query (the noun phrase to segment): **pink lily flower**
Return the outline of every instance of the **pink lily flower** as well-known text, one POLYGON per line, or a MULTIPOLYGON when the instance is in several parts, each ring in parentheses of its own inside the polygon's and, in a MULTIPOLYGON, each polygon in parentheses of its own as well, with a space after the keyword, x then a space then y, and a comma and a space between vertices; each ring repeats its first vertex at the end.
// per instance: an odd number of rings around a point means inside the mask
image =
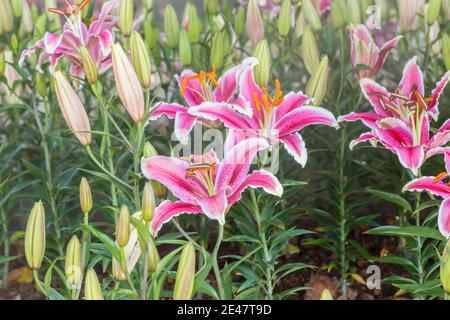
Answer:
POLYGON ((243 61, 244 67, 242 71, 239 84, 240 88, 241 102, 245 103, 244 109, 250 107, 252 111, 251 115, 242 114, 228 104, 213 102, 206 102, 189 109, 189 114, 200 118, 214 121, 219 120, 223 122, 225 126, 231 129, 229 141, 234 140, 239 141, 249 137, 256 136, 264 138, 271 144, 283 143, 285 148, 294 158, 299 163, 304 166, 307 160, 307 153, 304 141, 298 131, 308 126, 316 124, 323 124, 338 128, 336 120, 332 113, 323 108, 304 105, 311 100, 301 92, 289 92, 284 98, 278 81, 276 81, 276 91, 273 99, 268 93, 266 88, 259 87, 254 80, 253 69, 258 62, 255 58, 249 58, 243 61))
POLYGON ((416 179, 411 181, 404 186, 403 191, 416 191, 418 192, 427 191, 437 196, 444 198, 444 201, 441 203, 438 215, 438 226, 439 230, 444 237, 448 239, 450 236, 450 184, 441 181, 449 177, 450 169, 450 151, 447 147, 444 151, 444 155, 446 171, 441 173, 435 177, 429 176, 416 179))
POLYGON ((23 51, 19 62, 20 64, 38 49, 43 50, 38 59, 37 69, 42 72, 41 66, 45 61, 50 61, 50 70, 53 72, 61 58, 66 57, 71 63, 71 74, 82 78, 84 74, 79 51, 82 46, 86 47, 97 66, 100 75, 110 68, 111 64, 111 44, 114 43, 114 35, 112 31, 113 26, 117 23, 117 19, 108 14, 119 4, 119 0, 113 0, 105 2, 97 19, 93 21, 89 27, 82 22, 81 15, 81 11, 89 2, 89 0, 82 1, 81 4, 71 4, 66 0, 67 8, 63 10, 59 9, 51 9, 48 11, 64 16, 66 19, 62 34, 54 34, 50 32, 46 32, 43 39, 38 40, 34 45, 23 51))
POLYGON ((438 108, 439 98, 450 78, 450 72, 446 73, 437 84, 436 88, 432 91, 430 98, 424 98, 425 92, 422 72, 416 62, 415 56, 406 65, 403 71, 403 77, 395 93, 391 93, 379 84, 369 79, 362 79, 360 83, 362 91, 373 107, 375 112, 352 113, 339 117, 338 121, 355 121, 360 120, 372 131, 364 133, 350 143, 350 149, 362 141, 368 141, 375 145, 378 141, 397 156, 404 167, 410 169, 416 174, 421 165, 431 156, 442 152, 442 146, 450 140, 450 121, 445 122, 433 137, 429 137, 430 123, 432 116, 436 119, 439 113, 438 108))
POLYGON ((153 121, 165 115, 170 119, 175 119, 174 132, 178 140, 183 144, 187 144, 190 132, 198 119, 197 117, 188 113, 191 108, 208 102, 215 103, 225 103, 230 105, 241 113, 247 113, 252 111, 241 107, 242 104, 235 97, 238 85, 238 79, 242 66, 238 65, 230 69, 221 77, 217 79, 216 71, 214 65, 211 72, 200 71, 198 74, 190 70, 183 71, 177 79, 181 94, 185 101, 186 106, 176 103, 169 103, 163 102, 158 104, 152 114, 149 120, 153 121))
POLYGON ((261 187, 268 193, 278 196, 282 195, 283 189, 277 178, 270 172, 263 170, 256 170, 249 174, 251 163, 257 152, 268 147, 267 142, 263 139, 253 138, 241 142, 227 150, 224 158, 220 163, 214 151, 210 151, 203 155, 193 155, 188 159, 181 159, 172 157, 158 156, 142 159, 141 168, 145 177, 159 182, 167 187, 179 201, 164 200, 156 209, 151 224, 151 230, 153 235, 157 234, 163 224, 182 213, 193 214, 203 213, 209 218, 217 221, 221 224, 225 224, 225 216, 231 206, 241 198, 241 193, 248 187, 256 188, 261 187))
POLYGON ((377 46, 366 26, 361 24, 355 27, 350 25, 349 29, 349 33, 351 44, 351 63, 353 67, 354 73, 357 79, 368 78, 372 78, 376 76, 383 66, 390 51, 395 48, 401 36, 398 36, 387 42, 380 48, 377 46), (369 68, 369 70, 357 70, 358 65, 363 65, 369 68))

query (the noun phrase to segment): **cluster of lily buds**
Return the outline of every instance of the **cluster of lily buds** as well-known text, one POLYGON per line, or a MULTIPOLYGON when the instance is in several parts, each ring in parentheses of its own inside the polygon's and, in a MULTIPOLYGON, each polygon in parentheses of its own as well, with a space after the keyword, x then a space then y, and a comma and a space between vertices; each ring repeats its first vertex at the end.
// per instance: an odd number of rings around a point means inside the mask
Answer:
POLYGON ((32 209, 28 218, 25 234, 25 254, 27 262, 30 268, 36 270, 40 269, 43 259, 45 251, 46 241, 46 236, 45 215, 43 203, 40 201, 35 203, 32 209))

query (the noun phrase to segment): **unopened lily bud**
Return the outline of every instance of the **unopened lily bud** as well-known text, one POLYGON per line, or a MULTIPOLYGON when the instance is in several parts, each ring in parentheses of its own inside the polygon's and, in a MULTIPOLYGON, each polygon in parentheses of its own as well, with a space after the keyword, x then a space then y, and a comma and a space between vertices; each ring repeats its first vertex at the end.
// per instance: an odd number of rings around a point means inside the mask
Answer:
POLYGON ((12 34, 11 37, 11 48, 13 51, 17 51, 18 47, 19 44, 18 39, 16 34, 12 34))
POLYGON ((47 95, 47 87, 46 80, 44 74, 40 73, 41 72, 36 72, 35 77, 35 85, 37 93, 38 93, 41 98, 45 98, 47 95))
POLYGON ((112 270, 113 278, 117 281, 125 281, 126 279, 126 275, 124 272, 120 263, 117 259, 113 257, 112 260, 112 270))
POLYGON ((35 203, 32 209, 28 218, 25 234, 25 254, 27 262, 30 268, 37 270, 41 267, 42 261, 44 256, 46 243, 45 220, 45 216, 44 207, 41 201, 35 203))
POLYGON ((123 35, 128 36, 130 36, 133 30, 134 8, 133 0, 122 0, 120 1, 119 22, 119 27, 123 35))
POLYGON ((222 1, 223 13, 225 17, 228 21, 232 21, 233 15, 232 7, 229 2, 228 0, 224 0, 222 1))
POLYGON ((189 22, 188 31, 189 41, 192 43, 196 43, 200 40, 201 30, 201 22, 199 18, 196 6, 195 6, 191 4, 188 8, 188 13, 187 11, 188 19, 188 24, 189 22))
POLYGON ((145 184, 143 192, 141 209, 143 221, 150 222, 152 219, 154 214, 155 208, 155 197, 151 182, 147 181, 145 184))
POLYGON ((137 75, 130 61, 122 48, 119 44, 112 44, 112 62, 116 86, 118 93, 123 105, 135 123, 140 122, 145 117, 145 105, 143 91, 137 75))
POLYGON ((178 46, 180 29, 180 25, 175 11, 171 4, 167 5, 165 9, 164 20, 164 30, 166 34, 167 40, 167 44, 170 48, 174 49, 178 46))
POLYGON ((444 33, 442 37, 442 54, 446 69, 449 70, 450 70, 450 38, 447 33, 444 33))
POLYGON ((159 155, 158 154, 156 150, 153 146, 149 141, 146 141, 144 145, 143 152, 144 157, 147 158, 155 156, 159 155))
POLYGON ((245 11, 244 7, 240 6, 237 11, 235 21, 234 28, 234 32, 235 30, 236 34, 240 35, 242 34, 244 30, 245 20, 245 11))
POLYGON ((39 36, 43 36, 45 33, 47 29, 47 15, 45 14, 41 14, 37 19, 35 25, 35 29, 37 33, 39 36))
POLYGON ((83 146, 88 146, 91 142, 91 132, 88 116, 78 96, 68 81, 60 71, 57 71, 54 76, 55 89, 60 108, 62 112, 67 125, 83 146))
POLYGON ((440 8, 441 8, 442 0, 430 0, 428 4, 427 11, 427 17, 426 22, 427 20, 428 25, 433 25, 436 21, 439 16, 440 8))
POLYGON ((13 29, 13 12, 9 0, 0 0, 0 19, 3 31, 6 32, 11 32, 13 29))
POLYGON ((148 245, 149 251, 147 263, 148 263, 148 271, 150 272, 154 272, 156 269, 160 259, 157 249, 157 248, 152 238, 149 239, 148 245))
POLYGON ((66 250, 65 267, 65 272, 68 286, 77 286, 81 283, 82 279, 82 258, 80 241, 76 235, 74 235, 69 242, 66 250))
POLYGON ((448 240, 446 244, 443 252, 441 257, 440 274, 440 278, 442 286, 446 294, 450 294, 450 240, 448 240))
POLYGON ((158 36, 155 28, 154 28, 149 20, 145 20, 143 23, 144 33, 145 40, 147 45, 150 50, 154 48, 156 45, 158 41, 158 36))
POLYGON ((151 82, 151 70, 150 57, 147 49, 145 45, 143 40, 138 32, 134 31, 131 35, 130 41, 131 53, 131 60, 135 71, 138 77, 140 83, 143 88, 146 89, 150 88, 151 82))
POLYGON ((333 300, 333 299, 332 295, 328 289, 324 289, 321 294, 320 300, 333 300))
POLYGON ((316 71, 318 67, 320 62, 319 57, 319 52, 315 37, 310 27, 307 27, 304 32, 302 40, 301 49, 300 47, 302 57, 306 67, 307 71, 312 75, 316 71))
POLYGON ((128 244, 130 235, 130 216, 128 208, 124 205, 123 205, 120 210, 116 228, 116 240, 117 244, 121 247, 125 247, 128 244))
POLYGON ((338 29, 344 26, 345 21, 344 16, 345 18, 345 9, 342 4, 342 0, 333 0, 332 3, 331 11, 331 16, 332 22, 335 28, 338 29))
POLYGON ((154 180, 151 181, 152 184, 155 196, 159 199, 165 199, 167 194, 167 190, 166 187, 159 182, 154 180))
POLYGON ((21 32, 26 33, 24 34, 29 34, 33 31, 34 25, 33 21, 32 20, 32 15, 30 7, 26 1, 22 0, 23 2, 23 8, 21 14, 21 23, 20 28, 21 32))
POLYGON ((79 190, 80 192, 80 205, 82 212, 86 214, 92 210, 93 204, 91 189, 87 180, 85 177, 82 177, 79 190))
POLYGON ((208 14, 213 15, 217 13, 218 9, 218 0, 204 0, 206 10, 208 14))
POLYGON ((6 68, 6 62, 5 55, 4 51, 1 51, 0 54, 0 78, 4 76, 6 68))
POLYGON ((89 83, 90 84, 94 84, 97 80, 98 76, 98 72, 97 67, 89 52, 89 51, 85 46, 81 46, 80 51, 80 55, 82 64, 85 74, 86 78, 89 83))
POLYGON ((267 87, 269 80, 270 76, 271 64, 271 59, 270 52, 267 40, 262 40, 257 46, 254 53, 254 57, 258 59, 259 63, 254 68, 255 79, 258 85, 262 87, 267 87))
POLYGON ((303 3, 303 8, 306 20, 310 23, 311 27, 315 30, 318 30, 322 28, 322 26, 319 13, 316 8, 312 1, 313 0, 305 0, 301 3, 303 3))
POLYGON ((284 0, 282 5, 278 19, 278 30, 279 34, 283 37, 287 36, 289 33, 291 22, 291 1, 289 0, 284 0))
POLYGON ((325 95, 327 86, 328 78, 328 57, 324 56, 321 60, 318 68, 312 75, 307 85, 306 92, 308 97, 314 98, 314 103, 316 106, 320 105, 325 95))
POLYGON ((347 22, 354 24, 359 24, 361 21, 361 12, 358 0, 347 0, 347 6, 346 10, 347 22))
POLYGON ((154 6, 154 0, 144 0, 143 2, 144 6, 147 10, 151 10, 154 6))
POLYGON ((180 33, 179 50, 180 57, 182 64, 186 66, 191 64, 192 60, 192 54, 191 43, 190 43, 188 34, 183 28, 180 33))
POLYGON ((196 259, 194 246, 191 241, 185 244, 181 254, 178 266, 175 283, 173 294, 173 300, 187 300, 191 299, 193 292, 196 259))
POLYGON ((14 16, 18 17, 18 18, 22 16, 23 9, 25 0, 13 0, 11 3, 14 16))
POLYGON ((212 40, 211 53, 210 58, 211 64, 219 68, 221 67, 223 63, 225 50, 224 46, 225 44, 224 42, 225 40, 222 33, 220 32, 216 32, 212 40))
POLYGON ((264 26, 260 10, 258 5, 257 0, 249 0, 247 11, 247 18, 246 22, 247 26, 247 32, 251 41, 255 45, 264 39, 265 32, 264 31, 264 26))
POLYGON ((84 293, 86 301, 87 300, 104 300, 101 287, 97 276, 94 270, 92 268, 87 271, 85 281, 84 293))

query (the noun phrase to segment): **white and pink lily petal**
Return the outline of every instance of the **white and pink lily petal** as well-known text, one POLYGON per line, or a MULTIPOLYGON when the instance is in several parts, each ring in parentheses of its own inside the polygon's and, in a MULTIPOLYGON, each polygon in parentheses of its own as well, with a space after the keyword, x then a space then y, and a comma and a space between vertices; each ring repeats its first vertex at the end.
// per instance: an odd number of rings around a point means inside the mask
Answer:
POLYGON ((418 192, 427 191, 433 194, 444 198, 444 201, 441 203, 438 216, 438 224, 439 230, 444 237, 448 239, 450 235, 450 186, 435 177, 428 177, 430 176, 416 179, 411 181, 404 186, 403 191, 416 191, 418 192))

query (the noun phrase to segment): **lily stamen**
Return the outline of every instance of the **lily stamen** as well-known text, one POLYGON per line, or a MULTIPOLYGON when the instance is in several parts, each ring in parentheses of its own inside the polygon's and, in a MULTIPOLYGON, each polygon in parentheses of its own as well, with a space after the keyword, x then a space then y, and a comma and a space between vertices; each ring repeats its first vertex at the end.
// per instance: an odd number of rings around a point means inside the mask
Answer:
POLYGON ((184 97, 187 86, 188 81, 198 79, 202 88, 203 91, 207 85, 206 81, 204 80, 209 79, 213 86, 217 88, 218 89, 220 89, 220 85, 217 80, 216 68, 213 64, 210 72, 201 71, 197 74, 190 76, 186 77, 182 80, 181 89, 181 95, 184 97))
POLYGON ((440 173, 433 179, 433 183, 435 183, 439 182, 448 177, 448 173, 446 172, 442 172, 440 173))

